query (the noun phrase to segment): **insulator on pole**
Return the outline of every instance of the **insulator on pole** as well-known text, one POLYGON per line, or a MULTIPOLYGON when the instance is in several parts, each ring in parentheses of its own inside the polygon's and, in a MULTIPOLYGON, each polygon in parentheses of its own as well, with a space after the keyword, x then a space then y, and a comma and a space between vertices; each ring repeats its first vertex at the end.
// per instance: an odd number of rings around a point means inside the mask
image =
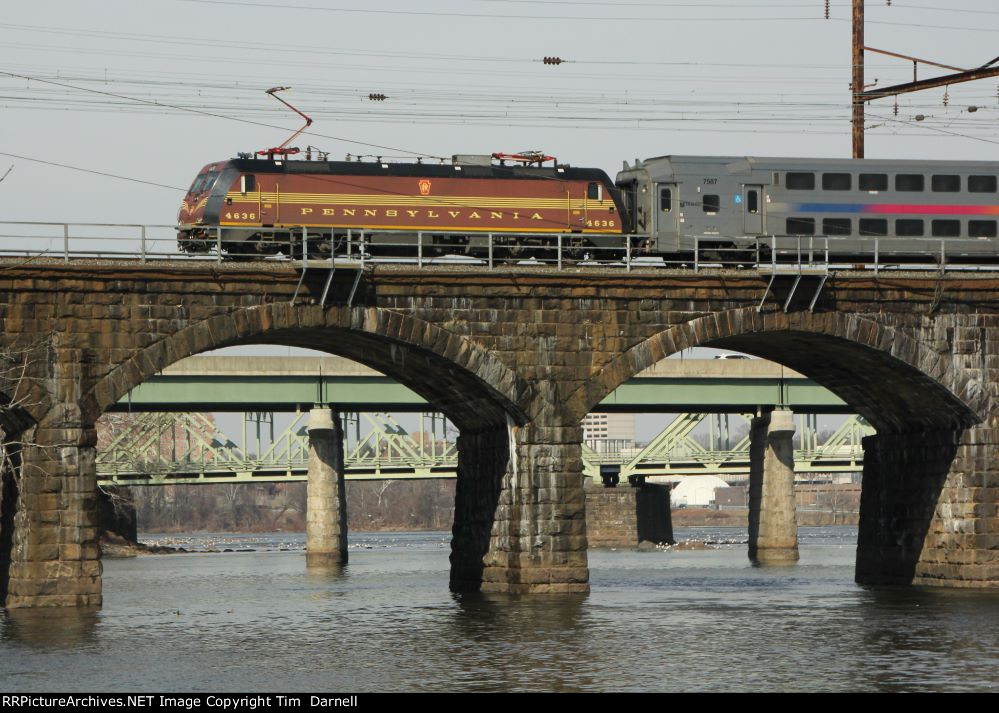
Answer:
POLYGON ((825 0, 825 19, 830 19, 830 0, 825 0))

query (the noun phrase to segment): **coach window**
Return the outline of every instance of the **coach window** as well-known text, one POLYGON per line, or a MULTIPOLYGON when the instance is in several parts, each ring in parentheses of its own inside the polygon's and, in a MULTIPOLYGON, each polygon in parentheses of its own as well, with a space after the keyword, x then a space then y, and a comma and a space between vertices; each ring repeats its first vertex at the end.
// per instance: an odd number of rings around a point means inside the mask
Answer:
POLYGON ((759 210, 759 205, 758 190, 747 190, 747 198, 746 209, 749 214, 758 214, 759 210))
POLYGON ((888 221, 885 219, 859 219, 859 231, 861 236, 887 236, 888 221))
POLYGON ((852 189, 852 176, 848 173, 824 173, 822 176, 822 184, 823 190, 847 191, 852 189))
POLYGON ((815 231, 815 222, 813 218, 795 217, 790 217, 786 219, 786 231, 788 235, 814 235, 815 231))
POLYGON ((888 178, 887 174, 879 174, 861 173, 859 176, 859 188, 863 191, 888 191, 888 178))
POLYGON ((916 192, 923 191, 925 183, 924 176, 920 174, 897 174, 895 177, 895 190, 903 192, 916 192))
POLYGON ((960 221, 949 219, 931 220, 931 233, 933 237, 960 237, 960 221))
POLYGON ((672 190, 669 188, 662 188, 660 192, 660 201, 661 211, 668 214, 672 209, 672 190))
POLYGON ((997 237, 997 223, 993 220, 968 220, 968 236, 974 238, 992 238, 997 237))
POLYGON ((932 175, 931 180, 931 188, 933 192, 959 192, 961 189, 961 181, 959 175, 932 175))
POLYGON ((716 214, 720 208, 720 196, 715 194, 704 194, 702 201, 702 207, 704 212, 710 214, 716 214))
POLYGON ((786 175, 786 187, 791 190, 814 190, 815 186, 815 177, 813 173, 795 172, 788 172, 786 175))
POLYGON ((968 191, 974 193, 993 193, 997 192, 997 178, 993 175, 973 175, 968 177, 968 191))
POLYGON ((245 195, 249 192, 252 192, 256 190, 255 181, 255 175, 242 175, 240 185, 241 185, 240 192, 245 195))
POLYGON ((912 237, 924 236, 924 227, 923 220, 919 219, 897 219, 895 222, 895 232, 897 236, 912 237))
POLYGON ((822 220, 822 233, 828 236, 837 236, 850 235, 852 231, 851 220, 847 218, 831 218, 822 220))

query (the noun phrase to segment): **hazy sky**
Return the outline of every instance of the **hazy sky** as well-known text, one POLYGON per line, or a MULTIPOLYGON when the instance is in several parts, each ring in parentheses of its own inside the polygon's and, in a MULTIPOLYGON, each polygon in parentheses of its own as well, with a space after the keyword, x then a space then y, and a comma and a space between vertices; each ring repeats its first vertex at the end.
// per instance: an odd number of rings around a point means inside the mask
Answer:
MULTIPOLYGON (((850 6, 845 0, 830 1, 830 19, 825 21, 823 0, 688 0, 609 3, 592 0, 423 0, 417 3, 394 0, 255 0, 244 2, 217 0, 34 0, 0 5, 0 70, 22 77, 0 76, 0 152, 165 184, 173 189, 128 182, 0 155, 0 175, 14 167, 0 186, 0 220, 173 223, 183 191, 203 164, 281 143, 300 121, 262 91, 277 84, 294 87, 284 95, 316 120, 311 132, 295 143, 316 145, 337 158, 356 153, 403 156, 542 149, 573 165, 601 167, 613 175, 623 160, 667 154, 849 156, 850 6), (542 64, 546 55, 568 60, 559 66, 542 64), (368 100, 370 92, 388 96, 382 103, 368 100)), ((867 156, 907 158, 996 158, 999 82, 986 80, 950 88, 930 91, 899 98, 897 117, 890 98, 870 107, 867 156)), ((949 3, 868 1, 867 44, 964 68, 982 65, 999 55, 999 7, 994 0, 959 0, 949 3)), ((911 63, 867 53, 867 77, 881 86, 911 80, 911 63)), ((946 71, 921 67, 921 78, 946 71)))

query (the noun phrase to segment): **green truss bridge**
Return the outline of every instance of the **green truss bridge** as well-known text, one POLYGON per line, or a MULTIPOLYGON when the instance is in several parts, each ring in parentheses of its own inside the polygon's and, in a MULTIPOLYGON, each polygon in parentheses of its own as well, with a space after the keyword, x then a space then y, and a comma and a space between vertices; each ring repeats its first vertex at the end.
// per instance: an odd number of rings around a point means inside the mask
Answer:
MULTIPOLYGON (((315 404, 332 404, 345 415, 347 479, 453 478, 457 467, 456 430, 439 414, 425 412, 428 404, 411 391, 375 371, 339 357, 210 357, 185 359, 137 388, 103 419, 98 454, 98 477, 103 484, 138 485, 306 480, 308 452, 307 412, 315 404), (242 437, 224 433, 211 412, 242 412, 242 437), (405 429, 388 411, 419 413, 417 425, 405 429), (287 426, 276 428, 279 412, 293 412, 287 426)), ((874 430, 860 419, 852 416, 819 442, 817 413, 846 413, 844 402, 814 382, 770 362, 754 359, 672 359, 661 362, 618 389, 600 404, 600 410, 679 414, 646 447, 607 451, 599 441, 584 444, 585 473, 594 478, 611 469, 622 477, 710 474, 737 479, 749 474, 749 436, 734 438, 742 421, 756 411, 783 402, 799 414, 795 472, 859 471, 862 467, 861 438, 874 430)))

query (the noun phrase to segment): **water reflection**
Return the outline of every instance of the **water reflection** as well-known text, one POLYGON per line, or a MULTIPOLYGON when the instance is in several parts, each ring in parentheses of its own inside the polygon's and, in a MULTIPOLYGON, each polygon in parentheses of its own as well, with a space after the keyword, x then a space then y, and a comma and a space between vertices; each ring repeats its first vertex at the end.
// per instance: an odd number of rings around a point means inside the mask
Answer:
POLYGON ((0 641, 9 642, 39 650, 70 650, 90 646, 96 642, 100 613, 96 608, 54 608, 52 609, 22 609, 0 610, 0 641))
POLYGON ((576 691, 594 688, 596 683, 585 671, 590 664, 585 655, 588 639, 585 609, 588 595, 554 595, 526 596, 491 593, 453 594, 455 606, 446 620, 447 657, 453 662, 451 674, 463 689, 475 691, 528 691, 533 690, 576 691))
POLYGON ((862 588, 853 583, 856 528, 802 529, 801 562, 792 569, 752 568, 745 555, 745 544, 730 545, 745 529, 714 532, 715 550, 590 553, 592 592, 588 595, 533 597, 448 592, 448 549, 441 533, 365 535, 365 548, 352 551, 349 568, 321 574, 307 572, 303 551, 280 551, 256 539, 248 552, 143 557, 105 562, 105 606, 101 612, 13 610, 0 618, 0 678, 11 690, 103 690, 252 691, 281 689, 381 691, 824 690, 988 690, 999 663, 999 597, 994 593, 911 588, 862 588))

